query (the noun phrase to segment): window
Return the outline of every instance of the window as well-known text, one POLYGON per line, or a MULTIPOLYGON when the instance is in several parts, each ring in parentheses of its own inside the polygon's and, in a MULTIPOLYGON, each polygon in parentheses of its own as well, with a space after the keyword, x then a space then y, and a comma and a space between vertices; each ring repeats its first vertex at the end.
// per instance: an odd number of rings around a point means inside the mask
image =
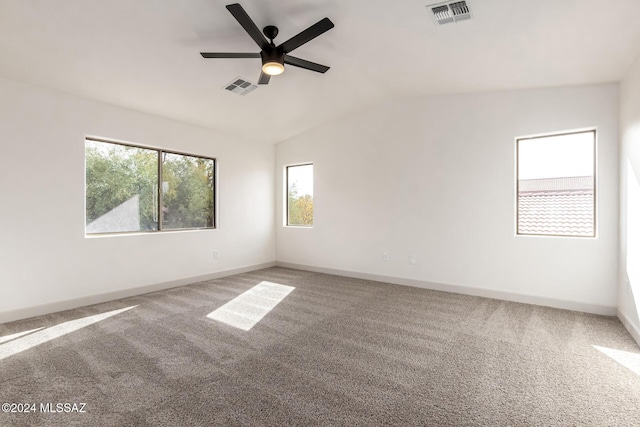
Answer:
POLYGON ((160 217, 162 221, 162 229, 212 228, 214 224, 214 200, 213 195, 214 161, 210 159, 173 153, 162 152, 162 213, 160 217))
POLYGON ((595 176, 596 166, 595 162, 596 134, 595 130, 517 139, 517 234, 595 237, 595 176))
POLYGON ((289 226, 304 226, 309 227, 313 226, 313 164, 303 164, 305 165, 286 166, 287 197, 286 224, 289 226))
POLYGON ((86 198, 86 234, 189 229, 215 228, 215 200, 214 193, 215 159, 194 156, 86 138, 85 145, 86 198))

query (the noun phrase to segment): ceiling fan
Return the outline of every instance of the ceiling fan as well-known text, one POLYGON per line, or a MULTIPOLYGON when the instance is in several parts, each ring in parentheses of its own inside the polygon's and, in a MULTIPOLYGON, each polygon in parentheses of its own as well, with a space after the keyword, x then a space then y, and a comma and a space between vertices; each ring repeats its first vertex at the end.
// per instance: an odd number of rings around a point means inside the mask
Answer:
POLYGON ((257 84, 268 84, 271 76, 282 74, 284 70, 284 64, 290 65, 321 73, 325 73, 330 67, 315 63, 289 55, 290 52, 334 27, 333 23, 329 18, 325 18, 281 44, 276 46, 273 42, 279 31, 276 26, 268 25, 261 32, 239 3, 227 5, 226 7, 244 29, 258 45, 262 50, 258 53, 224 53, 201 52, 202 58, 262 58, 262 70, 257 84))

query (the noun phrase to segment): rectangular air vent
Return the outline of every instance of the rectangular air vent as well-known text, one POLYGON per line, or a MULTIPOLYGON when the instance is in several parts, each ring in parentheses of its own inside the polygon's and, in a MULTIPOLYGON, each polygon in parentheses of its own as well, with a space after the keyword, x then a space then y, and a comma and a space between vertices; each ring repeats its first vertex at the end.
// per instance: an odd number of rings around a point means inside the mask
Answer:
POLYGON ((229 91, 243 96, 256 89, 258 86, 239 77, 234 79, 231 83, 227 84, 224 89, 229 91))
POLYGON ((435 22, 440 25, 472 18, 468 3, 467 1, 456 1, 454 2, 441 3, 427 6, 431 11, 435 22))

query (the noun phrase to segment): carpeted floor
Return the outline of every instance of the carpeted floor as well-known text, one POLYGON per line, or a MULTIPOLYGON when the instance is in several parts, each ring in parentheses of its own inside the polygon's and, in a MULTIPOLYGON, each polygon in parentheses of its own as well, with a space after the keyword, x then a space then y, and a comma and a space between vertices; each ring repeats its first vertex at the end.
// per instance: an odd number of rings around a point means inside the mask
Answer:
POLYGON ((36 403, 35 413, 0 413, 0 426, 27 425, 159 426, 198 425, 332 425, 625 426, 640 425, 640 370, 634 371, 613 359, 621 356, 627 364, 640 361, 640 350, 617 319, 587 314, 280 268, 273 268, 7 324, 0 325, 0 402, 36 403), (206 316, 263 281, 296 287, 248 332, 206 316), (48 402, 55 411, 57 403, 86 403, 85 413, 45 412, 48 402))

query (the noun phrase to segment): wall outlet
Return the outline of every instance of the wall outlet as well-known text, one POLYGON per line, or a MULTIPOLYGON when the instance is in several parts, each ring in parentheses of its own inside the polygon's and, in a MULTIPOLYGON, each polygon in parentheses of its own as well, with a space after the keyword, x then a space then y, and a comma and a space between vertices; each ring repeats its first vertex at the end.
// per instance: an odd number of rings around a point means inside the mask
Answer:
POLYGON ((219 259, 219 251, 215 250, 213 252, 213 259, 219 259))
POLYGON ((389 254, 387 252, 383 252, 382 258, 384 262, 388 262, 389 260, 389 254))
POLYGON ((408 260, 409 264, 414 265, 416 264, 416 260, 415 256, 410 255, 408 258, 408 260))

